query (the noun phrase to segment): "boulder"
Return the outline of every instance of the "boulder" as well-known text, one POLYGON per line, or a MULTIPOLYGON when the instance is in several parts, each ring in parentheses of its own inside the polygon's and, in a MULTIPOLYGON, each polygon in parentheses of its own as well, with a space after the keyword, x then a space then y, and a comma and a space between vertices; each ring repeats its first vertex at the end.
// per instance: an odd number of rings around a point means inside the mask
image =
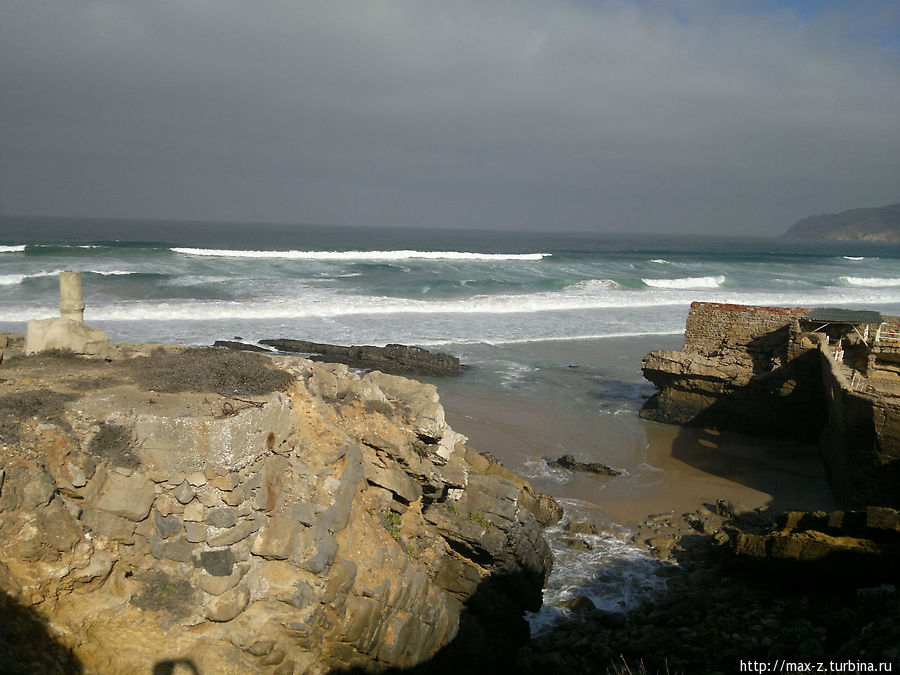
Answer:
POLYGON ((599 475, 614 476, 621 475, 621 472, 603 464, 592 462, 582 462, 577 460, 571 455, 566 454, 555 460, 550 459, 546 459, 548 465, 552 467, 562 468, 567 470, 598 474, 599 475))

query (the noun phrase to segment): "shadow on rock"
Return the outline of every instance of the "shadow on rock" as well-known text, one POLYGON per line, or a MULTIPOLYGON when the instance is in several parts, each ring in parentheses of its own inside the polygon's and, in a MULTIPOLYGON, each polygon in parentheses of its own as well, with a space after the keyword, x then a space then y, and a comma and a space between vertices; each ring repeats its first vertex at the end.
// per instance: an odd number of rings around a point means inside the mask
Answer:
MULTIPOLYGON (((879 564, 863 551, 836 551, 824 553, 813 559, 775 559, 765 554, 772 550, 771 533, 750 535, 763 553, 763 558, 735 553, 733 542, 715 544, 713 538, 696 533, 679 536, 670 559, 678 564, 661 567, 658 573, 667 578, 667 587, 627 614, 586 609, 537 636, 519 651, 516 671, 524 674, 583 673, 740 673, 742 661, 772 662, 777 659, 798 662, 844 662, 885 664, 900 665, 900 597, 896 585, 900 579, 896 558, 889 551, 879 564)), ((616 561, 598 574, 627 578, 629 562, 616 561)))
POLYGON ((13 598, 0 590, 0 672, 10 675, 24 675, 79 674, 84 672, 82 664, 70 649, 58 641, 49 631, 45 620, 34 610, 17 604, 13 598))
POLYGON ((175 659, 162 661, 155 664, 153 670, 153 675, 199 675, 199 671, 193 661, 186 659, 175 659))
MULTIPOLYGON (((455 638, 441 649, 430 660, 405 668, 395 668, 381 672, 420 674, 450 674, 492 672, 497 673, 512 672, 518 649, 529 640, 529 626, 521 613, 520 602, 511 598, 510 594, 528 586, 532 582, 521 573, 490 576, 480 583, 475 593, 468 599, 460 613, 459 629, 455 638)), ((335 674, 350 675, 372 672, 366 669, 354 668, 331 671, 335 674)))

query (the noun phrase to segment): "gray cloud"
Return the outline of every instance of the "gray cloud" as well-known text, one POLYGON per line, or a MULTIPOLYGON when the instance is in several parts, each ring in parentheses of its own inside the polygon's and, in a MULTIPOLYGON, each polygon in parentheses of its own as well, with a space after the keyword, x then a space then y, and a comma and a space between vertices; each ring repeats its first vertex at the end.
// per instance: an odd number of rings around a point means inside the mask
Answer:
POLYGON ((900 174, 900 98, 896 36, 900 14, 890 3, 855 3, 852 15, 842 7, 801 18, 774 3, 763 13, 752 3, 670 3, 498 1, 245 2, 237 0, 4 0, 0 11, 0 212, 361 224, 651 231, 778 233, 805 214, 897 202, 900 174))

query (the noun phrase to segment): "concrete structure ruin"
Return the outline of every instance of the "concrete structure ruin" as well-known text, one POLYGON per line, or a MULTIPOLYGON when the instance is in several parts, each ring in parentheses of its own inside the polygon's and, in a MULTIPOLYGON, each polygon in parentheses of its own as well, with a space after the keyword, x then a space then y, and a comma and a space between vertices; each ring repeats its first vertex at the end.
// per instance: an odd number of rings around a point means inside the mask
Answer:
POLYGON ((885 506, 897 508, 900 498, 896 485, 900 484, 900 317, 885 316, 873 311, 768 307, 694 302, 687 319, 684 345, 681 351, 654 351, 643 358, 643 375, 660 389, 644 406, 640 416, 653 421, 694 426, 707 426, 747 433, 797 439, 818 444, 838 503, 844 507, 885 506))
POLYGON ((60 318, 28 321, 25 343, 25 354, 32 354, 53 349, 70 351, 77 354, 97 356, 105 356, 109 348, 109 338, 104 331, 85 326, 83 322, 83 312, 85 307, 82 297, 82 272, 66 271, 60 273, 60 318))

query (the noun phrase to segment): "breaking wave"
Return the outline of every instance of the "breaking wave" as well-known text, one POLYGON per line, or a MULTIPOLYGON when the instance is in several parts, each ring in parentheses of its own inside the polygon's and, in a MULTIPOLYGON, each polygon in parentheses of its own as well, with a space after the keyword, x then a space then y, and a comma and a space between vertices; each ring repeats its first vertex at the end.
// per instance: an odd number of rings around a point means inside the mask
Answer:
POLYGON ((339 261, 350 260, 377 261, 390 261, 420 259, 443 260, 513 260, 536 261, 550 256, 550 253, 529 253, 523 254, 459 252, 455 251, 428 251, 406 250, 372 251, 302 251, 298 250, 278 251, 209 249, 174 247, 173 252, 188 255, 218 257, 253 258, 279 258, 283 259, 339 261))
MULTIPOLYGON (((0 275, 0 286, 6 286, 19 284, 28 279, 50 277, 57 277, 63 270, 52 270, 26 274, 12 274, 0 275)), ((131 271, 113 270, 108 271, 86 271, 85 274, 94 274, 104 276, 117 276, 137 274, 131 271)))
POLYGON ((0 245, 0 253, 5 252, 21 252, 25 250, 26 246, 24 245, 0 245))
POLYGON ((900 278, 885 278, 844 276, 840 279, 852 286, 876 287, 881 288, 900 286, 900 278))
POLYGON ((720 275, 716 276, 692 277, 670 279, 651 279, 646 278, 642 279, 643 283, 648 286, 656 288, 685 289, 710 288, 718 288, 725 280, 725 276, 720 275))

